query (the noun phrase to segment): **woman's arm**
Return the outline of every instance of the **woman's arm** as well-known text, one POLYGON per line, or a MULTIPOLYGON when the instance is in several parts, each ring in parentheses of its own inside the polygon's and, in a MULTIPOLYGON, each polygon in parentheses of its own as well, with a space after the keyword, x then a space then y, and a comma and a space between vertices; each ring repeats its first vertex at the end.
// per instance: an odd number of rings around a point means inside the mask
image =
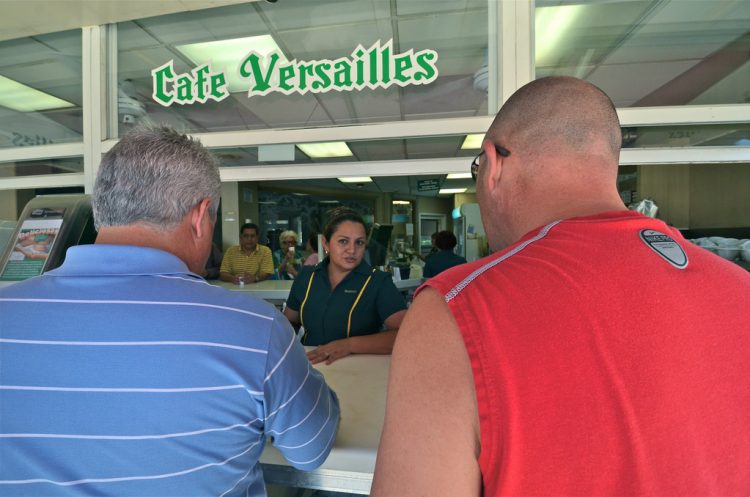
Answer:
POLYGON ((300 313, 289 308, 288 304, 284 309, 283 313, 290 323, 297 332, 301 326, 300 313))
POLYGON ((388 317, 384 322, 385 330, 374 334, 351 337, 330 342, 308 352, 308 359, 314 364, 322 362, 329 364, 343 357, 353 354, 391 354, 397 333, 407 310, 401 310, 388 317))

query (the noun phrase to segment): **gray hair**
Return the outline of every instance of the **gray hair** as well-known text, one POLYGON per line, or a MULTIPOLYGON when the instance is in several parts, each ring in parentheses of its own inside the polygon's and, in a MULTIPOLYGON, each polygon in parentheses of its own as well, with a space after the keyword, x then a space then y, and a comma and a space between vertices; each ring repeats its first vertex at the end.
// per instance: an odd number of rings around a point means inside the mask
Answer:
POLYGON ((209 213, 215 220, 220 196, 220 180, 217 159, 198 141, 167 126, 146 125, 137 127, 126 134, 102 159, 95 182, 92 203, 96 229, 112 226, 124 226, 139 222, 147 223, 163 230, 173 229, 196 204, 208 197, 211 201, 209 213))
POLYGON ((289 237, 293 237, 295 239, 295 243, 297 243, 298 239, 297 233, 295 231, 291 230, 284 230, 279 236, 279 243, 283 243, 284 239, 289 237))

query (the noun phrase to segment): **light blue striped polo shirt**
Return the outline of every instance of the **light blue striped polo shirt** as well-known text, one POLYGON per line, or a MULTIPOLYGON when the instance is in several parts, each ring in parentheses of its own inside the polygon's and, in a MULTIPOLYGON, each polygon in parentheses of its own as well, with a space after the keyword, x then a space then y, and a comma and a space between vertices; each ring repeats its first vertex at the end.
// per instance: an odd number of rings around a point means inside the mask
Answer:
POLYGON ((294 467, 311 470, 323 463, 334 441, 339 419, 339 403, 320 373, 312 368, 286 319, 270 304, 207 284, 174 256, 161 250, 129 246, 91 245, 70 248, 63 266, 42 276, 0 289, 0 496, 107 496, 263 496, 265 489, 258 461, 268 435, 294 467))

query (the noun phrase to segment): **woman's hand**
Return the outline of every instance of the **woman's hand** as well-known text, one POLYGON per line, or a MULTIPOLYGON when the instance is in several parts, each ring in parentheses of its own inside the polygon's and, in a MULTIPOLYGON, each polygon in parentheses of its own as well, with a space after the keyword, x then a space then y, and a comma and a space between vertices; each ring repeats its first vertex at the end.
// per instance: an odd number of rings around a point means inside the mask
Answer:
POLYGON ((308 352, 307 356, 312 364, 316 364, 324 362, 328 365, 335 361, 351 354, 351 342, 348 338, 333 341, 325 345, 320 346, 308 352))

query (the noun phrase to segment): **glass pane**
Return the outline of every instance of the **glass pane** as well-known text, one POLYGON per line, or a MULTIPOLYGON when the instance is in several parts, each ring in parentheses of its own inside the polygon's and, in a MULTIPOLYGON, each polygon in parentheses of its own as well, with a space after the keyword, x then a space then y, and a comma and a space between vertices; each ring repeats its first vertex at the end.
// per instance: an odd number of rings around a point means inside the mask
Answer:
POLYGON ((747 56, 750 40, 750 3, 746 0, 620 0, 606 1, 582 0, 561 2, 556 0, 536 0, 536 78, 551 75, 569 75, 586 79, 608 93, 617 107, 749 103, 750 61, 747 56))
POLYGON ((376 122, 487 115, 487 0, 401 0, 388 2, 321 0, 288 0, 276 3, 258 2, 118 23, 118 65, 120 134, 136 121, 147 118, 157 122, 165 122, 190 131, 209 131, 346 125, 376 122), (201 94, 197 88, 197 72, 182 80, 178 78, 210 62, 211 74, 225 73, 227 86, 204 84, 201 94), (281 85, 281 67, 292 79, 284 79, 289 95, 274 90, 265 95, 247 95, 267 75, 281 85), (270 60, 260 59, 254 67, 247 57, 250 51, 279 50, 283 57, 270 73, 270 60), (425 51, 436 51, 436 79, 428 84, 417 84, 428 78, 431 63, 425 51), (229 94, 221 102, 208 96, 211 89, 229 94), (397 57, 400 65, 404 87, 396 85, 397 57), (359 79, 375 88, 351 89, 359 79), (174 77, 169 78, 166 68, 152 76, 152 71, 166 65, 174 77), (196 103, 180 104, 180 97, 197 99, 196 103), (388 54, 383 47, 391 39, 392 43, 388 54), (381 71, 370 72, 371 62, 381 71), (290 60, 310 67, 292 66, 290 60), (154 78, 159 94, 155 100, 154 78), (357 56, 359 45, 366 53, 357 56), (370 50, 380 41, 380 50, 370 50))
POLYGON ((82 69, 81 65, 82 55, 81 30, 74 30, 0 42, 0 148, 40 145, 58 143, 78 142, 82 140, 82 69))
POLYGON ((26 161, 6 162, 0 163, 0 178, 55 174, 74 173, 79 173, 83 172, 83 161, 82 157, 74 157, 70 158, 30 160, 26 161))
POLYGON ((479 145, 474 148, 462 148, 466 135, 449 136, 355 141, 337 142, 345 147, 344 155, 336 157, 319 155, 316 149, 307 148, 310 144, 299 146, 288 144, 291 158, 276 161, 260 160, 259 150, 264 147, 246 147, 213 149, 214 153, 220 158, 222 167, 235 167, 265 165, 272 166, 280 163, 287 164, 293 163, 304 164, 367 161, 466 157, 466 170, 468 174, 471 161, 478 151, 479 145))
POLYGON ((645 148, 713 146, 727 146, 750 147, 750 124, 746 123, 739 124, 707 125, 673 126, 654 126, 630 127, 622 129, 623 137, 623 148, 645 148))

